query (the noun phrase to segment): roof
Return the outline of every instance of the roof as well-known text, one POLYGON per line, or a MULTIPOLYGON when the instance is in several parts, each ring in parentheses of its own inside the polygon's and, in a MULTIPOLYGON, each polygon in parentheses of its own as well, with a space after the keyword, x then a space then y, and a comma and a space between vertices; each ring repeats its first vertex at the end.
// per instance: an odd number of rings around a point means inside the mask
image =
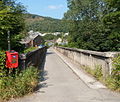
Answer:
POLYGON ((37 37, 41 35, 39 34, 41 33, 37 32, 30 31, 29 33, 28 31, 28 36, 21 40, 20 43, 22 44, 26 44, 30 42, 30 41, 35 39, 37 37))

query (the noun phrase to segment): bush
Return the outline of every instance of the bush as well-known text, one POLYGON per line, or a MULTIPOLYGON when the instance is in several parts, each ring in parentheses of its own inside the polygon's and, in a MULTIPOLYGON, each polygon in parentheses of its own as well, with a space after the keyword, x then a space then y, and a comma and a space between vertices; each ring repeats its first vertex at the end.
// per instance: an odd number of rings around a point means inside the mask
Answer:
POLYGON ((101 80, 103 76, 102 71, 102 67, 99 65, 98 64, 94 70, 93 69, 93 73, 94 77, 98 80, 101 80))
POLYGON ((0 51, 0 77, 7 75, 6 74, 5 61, 5 51, 0 51))
POLYGON ((38 68, 32 67, 30 67, 28 68, 22 72, 18 74, 17 73, 14 77, 10 75, 6 77, 0 78, 0 98, 4 100, 8 100, 8 99, 16 97, 20 97, 26 94, 33 92, 34 88, 37 86, 39 77, 38 78, 38 73, 39 73, 37 69, 38 68))
POLYGON ((88 67, 84 66, 83 67, 84 70, 93 76, 98 80, 101 80, 103 77, 102 71, 102 67, 100 65, 96 65, 95 69, 92 69, 88 67))
POLYGON ((36 49, 36 47, 31 47, 26 49, 25 48, 24 53, 26 53, 30 52, 36 49))
POLYGON ((108 88, 109 87, 112 89, 120 92, 120 55, 117 56, 117 57, 113 59, 113 69, 111 77, 110 75, 106 80, 108 88))

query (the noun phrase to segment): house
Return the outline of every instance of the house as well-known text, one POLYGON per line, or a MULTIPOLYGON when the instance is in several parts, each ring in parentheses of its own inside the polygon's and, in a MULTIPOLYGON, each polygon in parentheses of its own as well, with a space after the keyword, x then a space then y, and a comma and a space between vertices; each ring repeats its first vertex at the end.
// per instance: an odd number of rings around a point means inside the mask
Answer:
POLYGON ((57 44, 60 45, 64 45, 68 44, 68 41, 66 39, 58 38, 56 41, 57 44))
POLYGON ((42 45, 44 42, 44 41, 40 35, 38 35, 34 37, 31 41, 32 41, 31 46, 35 47, 36 46, 42 45))
POLYGON ((56 42, 58 45, 62 43, 62 39, 60 38, 59 37, 56 41, 56 42))
POLYGON ((40 45, 44 43, 44 41, 42 37, 40 36, 39 32, 35 32, 32 31, 28 32, 28 36, 21 40, 23 41, 20 42, 22 45, 23 43, 26 48, 31 47, 35 47, 40 45))

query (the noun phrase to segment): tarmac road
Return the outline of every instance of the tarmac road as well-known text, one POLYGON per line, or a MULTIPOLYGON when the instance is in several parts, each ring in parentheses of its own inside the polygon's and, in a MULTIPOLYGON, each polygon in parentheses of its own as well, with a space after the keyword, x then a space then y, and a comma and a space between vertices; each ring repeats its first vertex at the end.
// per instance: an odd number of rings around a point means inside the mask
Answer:
POLYGON ((14 100, 8 101, 11 102, 120 102, 120 94, 115 93, 103 88, 95 89, 88 87, 84 82, 82 78, 82 80, 69 68, 67 64, 65 64, 63 60, 51 49, 49 49, 47 53, 45 66, 44 77, 43 81, 41 82, 40 83, 40 88, 33 94, 26 96, 25 97, 14 100))

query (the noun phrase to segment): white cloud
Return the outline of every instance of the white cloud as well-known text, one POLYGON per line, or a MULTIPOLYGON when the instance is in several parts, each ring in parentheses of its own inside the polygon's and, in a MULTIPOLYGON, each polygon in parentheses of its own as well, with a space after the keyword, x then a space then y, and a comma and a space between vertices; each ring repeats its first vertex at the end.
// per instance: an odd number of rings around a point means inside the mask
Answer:
POLYGON ((63 8, 63 5, 49 5, 48 8, 54 10, 60 9, 63 8))

